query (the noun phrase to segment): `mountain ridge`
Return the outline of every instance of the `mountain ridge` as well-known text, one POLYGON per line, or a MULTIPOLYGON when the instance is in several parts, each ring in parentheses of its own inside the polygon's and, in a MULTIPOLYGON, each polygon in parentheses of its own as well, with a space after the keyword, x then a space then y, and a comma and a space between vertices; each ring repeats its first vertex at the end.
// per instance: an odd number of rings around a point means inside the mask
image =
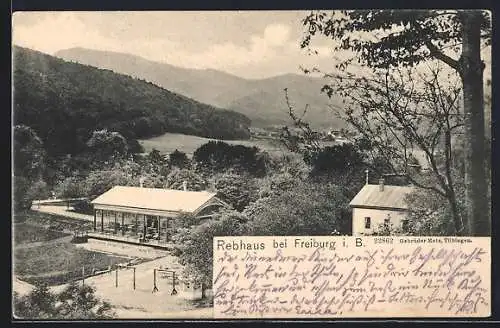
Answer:
POLYGON ((104 129, 120 132, 129 140, 152 137, 168 132, 177 132, 219 139, 247 139, 250 135, 249 131, 250 119, 242 114, 202 103, 154 84, 106 69, 70 62, 41 52, 17 46, 13 46, 13 73, 15 124, 22 124, 32 127, 54 155, 74 153, 83 148, 93 130, 104 129))
POLYGON ((111 51, 97 50, 77 47, 56 51, 55 56, 72 61, 101 68, 110 69, 118 73, 125 74, 146 80, 159 86, 207 104, 236 111, 249 117, 258 126, 273 125, 286 123, 291 124, 283 89, 288 88, 290 98, 294 100, 300 113, 307 103, 311 109, 305 118, 312 126, 321 127, 327 126, 337 128, 345 126, 343 122, 328 114, 331 110, 329 105, 341 106, 341 101, 335 98, 330 99, 319 91, 325 83, 321 78, 290 73, 259 79, 248 79, 229 73, 210 68, 206 69, 182 68, 163 62, 153 61, 133 54, 111 51), (262 92, 266 94, 265 100, 258 97, 262 92))

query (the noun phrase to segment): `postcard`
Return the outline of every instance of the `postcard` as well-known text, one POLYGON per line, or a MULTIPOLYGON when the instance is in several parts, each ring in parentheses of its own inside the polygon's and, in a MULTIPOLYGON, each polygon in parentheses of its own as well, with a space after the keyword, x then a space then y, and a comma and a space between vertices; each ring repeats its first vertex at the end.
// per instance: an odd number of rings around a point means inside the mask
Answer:
POLYGON ((487 10, 357 10, 213 11, 15 11, 12 16, 12 147, 13 151, 12 254, 12 320, 201 319, 210 320, 254 319, 437 318, 485 318, 491 316, 491 69, 492 13, 487 10))

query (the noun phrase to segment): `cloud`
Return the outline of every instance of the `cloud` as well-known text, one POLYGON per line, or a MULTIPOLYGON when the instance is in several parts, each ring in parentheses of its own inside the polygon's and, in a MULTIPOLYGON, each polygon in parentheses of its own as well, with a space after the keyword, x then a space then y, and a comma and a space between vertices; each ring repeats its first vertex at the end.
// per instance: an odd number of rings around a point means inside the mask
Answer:
POLYGON ((279 48, 288 43, 290 35, 290 27, 280 24, 270 24, 264 30, 262 34, 251 35, 247 46, 240 46, 232 42, 228 42, 220 44, 215 44, 211 46, 206 50, 199 53, 189 53, 177 51, 165 57, 165 60, 175 65, 181 65, 185 67, 196 68, 210 68, 234 71, 235 68, 266 62, 277 58, 284 50, 279 48))
POLYGON ((16 12, 13 18, 12 35, 14 44, 34 49, 51 54, 61 49, 73 47, 85 47, 98 49, 104 46, 110 50, 115 50, 120 48, 119 42, 102 36, 94 30, 87 27, 75 14, 70 12, 48 13, 44 13, 35 24, 25 25, 19 23, 24 17, 24 15, 33 15, 32 13, 16 12))
POLYGON ((275 46, 280 46, 285 44, 289 40, 290 32, 290 27, 282 24, 270 24, 265 28, 263 38, 266 44, 272 47, 275 46))
MULTIPOLYGON (((13 18, 13 43, 22 46, 52 54, 60 50, 75 47, 121 52, 137 55, 150 60, 165 62, 179 67, 204 69, 209 68, 221 70, 245 77, 263 77, 295 71, 306 56, 299 46, 299 42, 296 36, 291 37, 291 29, 289 25, 272 23, 264 27, 260 32, 249 35, 241 34, 245 39, 232 40, 228 38, 226 42, 212 43, 206 49, 188 50, 181 41, 173 41, 168 38, 168 32, 164 36, 152 35, 150 30, 146 28, 141 32, 142 38, 127 38, 116 32, 128 29, 129 23, 124 22, 113 24, 111 18, 108 33, 101 33, 101 29, 108 27, 91 23, 103 18, 91 12, 47 12, 43 13, 17 12, 13 18)), ((134 30, 144 28, 138 25, 133 25, 134 30)), ((320 54, 324 55, 327 49, 321 49, 320 54)), ((201 33, 198 29, 191 33, 201 33)))

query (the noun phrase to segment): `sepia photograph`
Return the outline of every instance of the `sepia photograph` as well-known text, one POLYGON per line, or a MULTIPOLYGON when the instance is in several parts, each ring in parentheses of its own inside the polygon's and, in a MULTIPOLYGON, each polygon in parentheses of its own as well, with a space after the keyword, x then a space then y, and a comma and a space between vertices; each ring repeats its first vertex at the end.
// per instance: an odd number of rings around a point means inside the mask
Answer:
POLYGON ((21 320, 196 319, 264 317, 395 317, 393 310, 407 316, 488 316, 490 312, 491 162, 491 101, 492 13, 487 10, 356 10, 208 11, 16 11, 12 16, 12 316, 21 320), (328 261, 338 263, 332 268, 317 266, 328 261))

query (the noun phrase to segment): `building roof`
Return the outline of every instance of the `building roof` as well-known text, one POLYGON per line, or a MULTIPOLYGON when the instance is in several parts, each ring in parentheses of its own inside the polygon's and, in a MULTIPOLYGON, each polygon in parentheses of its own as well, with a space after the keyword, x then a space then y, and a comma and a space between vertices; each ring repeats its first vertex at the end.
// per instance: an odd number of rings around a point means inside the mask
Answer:
POLYGON ((140 209, 146 209, 170 212, 183 212, 194 213, 209 201, 215 198, 215 193, 203 191, 188 191, 167 189, 121 186, 116 186, 90 202, 95 205, 100 205, 126 207, 140 209))
POLYGON ((351 201, 349 205, 352 207, 388 209, 408 210, 408 207, 405 201, 405 196, 414 190, 414 187, 408 186, 400 186, 384 185, 383 191, 380 191, 380 186, 377 184, 366 184, 351 201))

